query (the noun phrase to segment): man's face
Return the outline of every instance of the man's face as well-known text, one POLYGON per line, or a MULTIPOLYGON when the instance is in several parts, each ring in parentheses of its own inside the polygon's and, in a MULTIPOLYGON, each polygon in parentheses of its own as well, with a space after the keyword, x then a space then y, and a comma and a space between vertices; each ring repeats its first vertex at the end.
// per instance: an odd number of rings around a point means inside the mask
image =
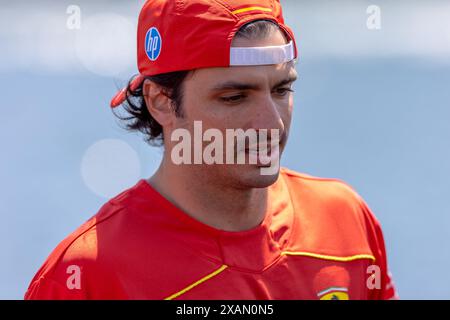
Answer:
MULTIPOLYGON (((262 129, 266 129, 269 135, 267 146, 270 150, 270 136, 271 129, 277 129, 279 133, 279 154, 281 155, 286 143, 290 125, 293 106, 292 84, 297 76, 293 62, 276 65, 253 66, 222 68, 212 68, 198 69, 189 77, 185 80, 183 101, 182 106, 183 118, 176 119, 174 128, 187 128, 194 138, 194 121, 201 121, 203 132, 211 128, 220 130, 225 138, 227 129, 254 129, 257 133, 262 129)), ((240 188, 251 188, 266 187, 275 182, 278 176, 278 169, 275 174, 267 175, 262 175, 260 168, 265 167, 261 163, 249 164, 247 152, 246 164, 218 164, 210 165, 204 164, 190 165, 189 169, 213 182, 240 188)), ((281 31, 276 31, 263 39, 255 40, 236 38, 233 42, 233 47, 250 47, 284 45, 286 41, 281 31)), ((225 145, 231 141, 224 141, 224 160, 225 158, 225 145)), ((203 148, 211 142, 203 142, 203 148)), ((277 149, 272 146, 272 150, 277 149)))

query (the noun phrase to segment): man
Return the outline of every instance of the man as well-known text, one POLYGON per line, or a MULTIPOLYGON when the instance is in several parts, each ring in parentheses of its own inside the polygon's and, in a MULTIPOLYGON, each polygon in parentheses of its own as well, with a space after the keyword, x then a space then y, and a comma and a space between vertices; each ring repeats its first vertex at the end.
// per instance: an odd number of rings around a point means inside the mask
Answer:
POLYGON ((148 142, 164 145, 164 155, 158 171, 150 178, 139 182, 106 203, 98 213, 62 242, 53 252, 35 276, 25 296, 29 299, 391 299, 397 297, 388 272, 383 236, 379 224, 361 197, 344 183, 333 179, 321 179, 279 168, 278 159, 286 144, 293 106, 292 85, 296 78, 295 64, 297 49, 293 32, 284 22, 280 2, 273 0, 256 1, 246 0, 149 0, 143 7, 138 22, 138 65, 140 74, 111 101, 112 108, 123 104, 128 116, 118 116, 127 121, 127 129, 143 131, 148 142))

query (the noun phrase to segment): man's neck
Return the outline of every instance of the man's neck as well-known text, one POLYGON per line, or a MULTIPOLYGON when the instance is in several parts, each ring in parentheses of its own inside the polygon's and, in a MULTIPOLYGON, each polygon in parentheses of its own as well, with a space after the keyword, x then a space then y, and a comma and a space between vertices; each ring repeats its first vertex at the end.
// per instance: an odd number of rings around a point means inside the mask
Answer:
POLYGON ((213 183, 207 181, 199 175, 190 174, 189 170, 180 166, 168 164, 163 161, 157 172, 147 180, 159 193, 188 215, 201 222, 217 229, 229 231, 240 231, 252 229, 261 223, 264 219, 267 208, 267 204, 268 188, 256 188, 240 189, 213 183))

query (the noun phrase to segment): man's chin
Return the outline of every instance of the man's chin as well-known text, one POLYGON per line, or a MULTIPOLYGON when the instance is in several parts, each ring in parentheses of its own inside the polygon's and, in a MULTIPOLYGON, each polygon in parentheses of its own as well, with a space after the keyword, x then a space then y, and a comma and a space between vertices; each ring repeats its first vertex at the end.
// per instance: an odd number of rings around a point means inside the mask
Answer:
POLYGON ((235 178, 238 182, 243 188, 265 188, 275 183, 278 178, 279 174, 279 168, 272 168, 267 172, 261 169, 270 169, 264 166, 252 165, 241 165, 235 172, 236 174, 235 178))

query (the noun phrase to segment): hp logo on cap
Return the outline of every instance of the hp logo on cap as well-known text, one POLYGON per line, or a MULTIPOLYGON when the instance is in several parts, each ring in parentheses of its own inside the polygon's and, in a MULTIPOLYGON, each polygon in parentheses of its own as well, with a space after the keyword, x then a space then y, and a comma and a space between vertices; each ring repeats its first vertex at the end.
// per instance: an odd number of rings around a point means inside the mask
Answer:
POLYGON ((157 28, 155 27, 151 27, 148 31, 146 35, 145 42, 145 47, 146 53, 149 58, 151 61, 155 61, 159 56, 161 51, 162 43, 162 39, 160 34, 157 28))

